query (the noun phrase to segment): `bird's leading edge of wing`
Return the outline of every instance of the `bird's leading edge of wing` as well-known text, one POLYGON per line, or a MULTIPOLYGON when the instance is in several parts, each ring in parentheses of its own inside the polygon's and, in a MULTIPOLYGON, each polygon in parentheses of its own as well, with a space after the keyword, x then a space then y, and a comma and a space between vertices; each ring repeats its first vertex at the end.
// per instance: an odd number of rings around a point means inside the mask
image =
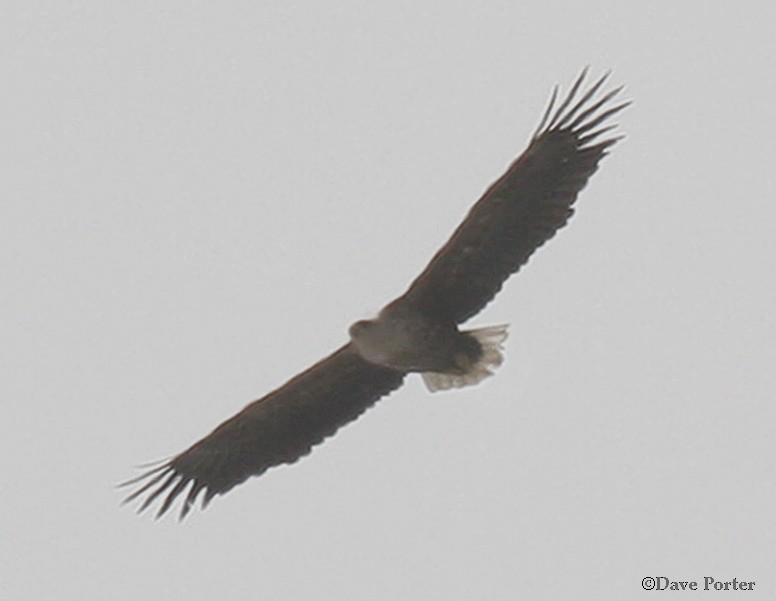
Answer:
POLYGON ((139 508, 141 512, 162 495, 162 501, 156 517, 165 514, 176 499, 188 489, 181 506, 180 519, 185 517, 201 492, 203 508, 217 494, 222 494, 248 478, 262 473, 272 466, 293 462, 310 452, 312 447, 334 433, 343 425, 355 419, 380 398, 400 386, 404 377, 403 373, 365 362, 348 344, 261 399, 250 404, 187 450, 122 485, 138 486, 124 501, 128 502, 146 495, 139 508))
POLYGON ((431 319, 459 324, 478 313, 498 292, 506 279, 526 262, 533 252, 565 225, 573 212, 572 205, 603 157, 619 137, 597 138, 617 126, 606 122, 630 103, 611 104, 623 87, 598 95, 608 76, 608 72, 580 94, 587 72, 585 68, 574 83, 564 100, 555 108, 558 89, 556 85, 544 115, 528 147, 498 180, 489 187, 448 241, 437 253, 404 295, 393 302, 394 306, 404 305, 420 311, 431 319))

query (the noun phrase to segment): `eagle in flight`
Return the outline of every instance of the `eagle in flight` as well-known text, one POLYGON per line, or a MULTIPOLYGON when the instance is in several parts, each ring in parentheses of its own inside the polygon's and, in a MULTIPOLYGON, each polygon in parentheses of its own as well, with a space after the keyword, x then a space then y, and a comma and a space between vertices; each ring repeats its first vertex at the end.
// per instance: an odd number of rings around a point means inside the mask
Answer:
POLYGON ((461 331, 458 327, 483 309, 495 296, 509 276, 520 269, 536 249, 553 236, 571 217, 575 200, 604 157, 621 136, 599 137, 617 126, 606 122, 630 103, 612 103, 623 87, 599 94, 608 72, 580 93, 588 68, 577 77, 563 101, 555 108, 559 88, 555 87, 537 130, 527 148, 485 192, 452 235, 404 294, 381 310, 376 319, 357 321, 349 329, 350 341, 335 352, 236 414, 187 450, 122 484, 138 486, 124 502, 145 496, 138 511, 143 511, 162 495, 157 518, 166 513, 178 496, 185 493, 179 517, 186 517, 201 492, 203 509, 216 494, 223 494, 250 477, 260 475, 273 466, 294 462, 400 385, 409 373, 419 372, 430 391, 472 385, 491 375, 502 360, 502 344, 506 337, 506 325, 461 331))

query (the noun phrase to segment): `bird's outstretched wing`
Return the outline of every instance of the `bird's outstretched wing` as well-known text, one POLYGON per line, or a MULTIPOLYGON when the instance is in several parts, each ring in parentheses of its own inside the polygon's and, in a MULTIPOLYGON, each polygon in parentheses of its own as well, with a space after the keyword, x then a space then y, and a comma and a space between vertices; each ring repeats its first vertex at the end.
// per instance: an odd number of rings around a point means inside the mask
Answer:
POLYGON ((366 362, 347 344, 334 353, 295 377, 280 388, 251 404, 216 428, 212 433, 172 459, 121 485, 138 485, 124 502, 146 495, 138 511, 143 511, 162 494, 163 500, 156 517, 161 517, 178 497, 188 489, 181 508, 180 519, 184 519, 200 493, 204 491, 203 508, 217 494, 222 494, 248 478, 262 473, 272 466, 293 462, 310 452, 312 447, 336 432, 338 428, 355 419, 380 398, 400 386, 406 374, 366 362))
POLYGON ((612 106, 611 102, 622 88, 597 96, 608 75, 604 75, 577 98, 587 72, 585 68, 560 105, 553 111, 559 88, 555 88, 543 118, 527 149, 484 194, 457 229, 403 296, 393 302, 393 306, 408 306, 438 321, 462 323, 480 311, 498 292, 507 278, 524 264, 533 252, 565 225, 573 212, 572 205, 603 157, 619 137, 595 141, 604 133, 616 127, 605 122, 631 103, 626 102, 612 106))

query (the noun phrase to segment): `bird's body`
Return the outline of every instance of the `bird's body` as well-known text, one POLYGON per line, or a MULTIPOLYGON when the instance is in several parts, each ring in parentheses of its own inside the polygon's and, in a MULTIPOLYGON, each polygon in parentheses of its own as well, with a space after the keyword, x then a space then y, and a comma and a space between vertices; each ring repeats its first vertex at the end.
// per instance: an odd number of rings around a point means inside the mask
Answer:
POLYGON ((356 351, 367 361, 404 372, 449 372, 460 371, 466 363, 475 363, 482 354, 482 347, 475 338, 458 330, 455 324, 434 322, 417 312, 388 307, 374 320, 364 320, 354 323, 350 329, 350 337, 356 351))
POLYGON ((455 354, 469 352, 475 359, 480 350, 474 345, 467 345, 468 338, 461 334, 453 324, 444 324, 432 322, 416 312, 383 310, 377 319, 358 321, 351 326, 349 331, 352 344, 359 355, 369 362, 405 372, 443 372, 455 368, 455 354))
POLYGON ((553 112, 557 88, 528 148, 484 194, 450 238, 402 296, 388 304, 375 319, 355 322, 350 329, 350 342, 276 390, 248 406, 184 452, 126 484, 146 481, 125 500, 147 493, 141 511, 166 492, 157 516, 166 512, 174 500, 188 488, 181 510, 181 518, 187 514, 199 494, 204 491, 203 505, 248 478, 260 474, 275 465, 294 462, 343 425, 357 417, 380 398, 401 385, 406 375, 418 371, 431 391, 474 384, 489 376, 502 361, 501 345, 506 337, 506 325, 462 331, 459 326, 481 310, 496 294, 508 277, 522 267, 534 251, 569 221, 575 199, 617 138, 595 142, 596 138, 613 127, 600 125, 629 103, 606 107, 620 87, 591 102, 608 76, 601 77, 571 106, 586 74, 584 70, 558 108, 553 112))

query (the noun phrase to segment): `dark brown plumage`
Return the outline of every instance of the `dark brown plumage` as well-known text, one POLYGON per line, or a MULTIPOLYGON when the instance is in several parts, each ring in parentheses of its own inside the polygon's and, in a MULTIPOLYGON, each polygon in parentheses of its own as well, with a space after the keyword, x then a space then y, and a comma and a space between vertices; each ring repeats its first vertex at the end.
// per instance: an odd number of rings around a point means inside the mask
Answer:
POLYGON ((617 88, 592 101, 609 75, 602 76, 576 101, 587 70, 583 71, 556 110, 557 86, 529 147, 486 192, 404 295, 387 305, 376 320, 359 322, 351 328, 351 342, 232 417, 187 450, 123 485, 140 485, 125 501, 147 495, 140 506, 140 512, 162 496, 157 516, 163 515, 180 495, 184 494, 180 517, 185 517, 201 493, 204 508, 213 497, 278 464, 292 463, 401 384, 407 372, 426 372, 423 350, 427 334, 438 331, 443 340, 450 340, 449 365, 456 365, 457 372, 423 374, 431 390, 474 383, 487 376, 501 362, 500 345, 505 336, 505 326, 462 332, 456 327, 480 311, 494 297, 509 276, 519 270, 535 250, 567 223, 577 196, 617 138, 595 141, 615 125, 601 125, 629 104, 608 105, 622 88, 617 88), (468 360, 458 354, 465 347, 468 360), (474 358, 481 358, 484 363, 474 364, 474 358))
POLYGON ((124 501, 130 501, 159 484, 148 496, 140 507, 141 512, 162 493, 169 490, 157 515, 162 515, 191 482, 179 517, 184 518, 198 494, 204 490, 203 507, 217 494, 222 494, 251 476, 259 475, 270 467, 284 463, 291 463, 310 452, 311 447, 336 432, 339 427, 355 419, 380 398, 400 386, 405 374, 363 361, 348 344, 261 399, 245 407, 242 411, 223 423, 209 435, 176 457, 130 481, 126 485, 148 479, 124 501))
POLYGON ((527 150, 515 160, 501 177, 489 187, 448 241, 439 251, 396 304, 409 304, 436 319, 446 319, 457 324, 464 322, 479 312, 497 293, 507 278, 525 264, 532 253, 564 226, 573 213, 572 205, 608 150, 619 138, 615 137, 593 144, 595 138, 616 126, 598 127, 604 121, 626 107, 629 103, 622 103, 597 114, 622 88, 614 89, 589 106, 584 106, 604 84, 608 74, 600 78, 572 108, 568 109, 584 79, 586 69, 575 82, 566 98, 547 125, 557 94, 556 87, 543 119, 527 150))

